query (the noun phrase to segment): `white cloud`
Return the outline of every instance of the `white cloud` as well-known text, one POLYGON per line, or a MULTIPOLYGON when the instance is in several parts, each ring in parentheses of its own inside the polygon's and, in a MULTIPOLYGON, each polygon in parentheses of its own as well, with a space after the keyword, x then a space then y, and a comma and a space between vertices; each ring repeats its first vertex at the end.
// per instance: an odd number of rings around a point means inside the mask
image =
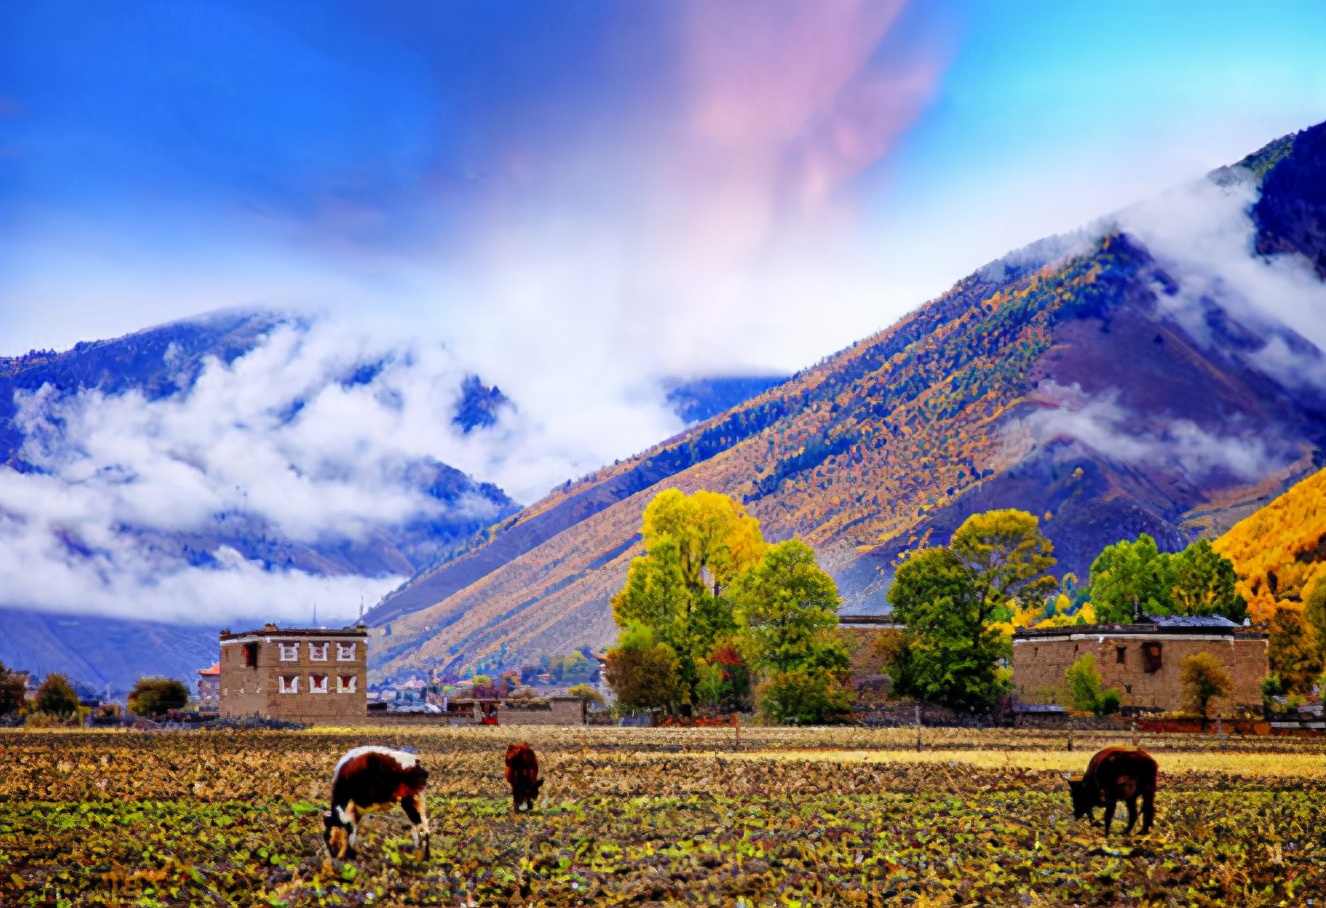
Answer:
POLYGON ((1065 387, 1051 380, 1042 381, 1030 399, 1042 408, 1014 422, 1005 433, 1012 440, 1026 432, 1032 442, 1041 445, 1069 439, 1111 460, 1130 465, 1163 470, 1168 473, 1198 480, 1219 470, 1245 481, 1256 480, 1287 461, 1251 432, 1221 434, 1209 431, 1190 420, 1177 419, 1162 421, 1131 413, 1117 402, 1118 392, 1114 390, 1092 396, 1075 384, 1065 387))
POLYGON ((1326 389, 1326 363, 1320 353, 1326 350, 1326 284, 1317 278, 1310 263, 1299 254, 1262 257, 1254 253, 1256 228, 1248 211, 1258 196, 1250 177, 1220 184, 1205 178, 1122 211, 1112 219, 1119 227, 1139 239, 1178 284, 1177 294, 1157 293, 1158 301, 1198 341, 1209 344, 1212 340, 1207 314, 1214 304, 1267 344, 1249 357, 1253 365, 1291 385, 1312 384, 1326 389), (1316 347, 1315 352, 1302 347, 1291 349, 1288 331, 1316 347))
POLYGON ((26 437, 20 456, 38 472, 0 468, 0 588, 6 605, 214 622, 233 615, 305 617, 315 599, 328 615, 353 616, 362 594, 371 603, 403 577, 318 577, 248 561, 224 546, 213 553, 216 563, 191 567, 157 543, 174 533, 201 540, 225 538, 222 519, 239 520, 272 537, 313 545, 351 543, 418 521, 448 516, 492 518, 494 506, 477 494, 462 499, 450 514, 417 484, 419 464, 437 461, 498 485, 526 502, 591 467, 638 450, 681 428, 655 391, 634 398, 608 383, 583 385, 576 419, 556 417, 564 402, 555 394, 533 394, 500 411, 498 425, 466 435, 452 423, 462 379, 473 370, 440 344, 394 340, 366 333, 345 319, 332 317, 276 327, 252 351, 228 364, 210 358, 192 388, 152 401, 136 390, 110 396, 94 389, 64 396, 48 386, 18 396, 17 426, 26 437), (371 379, 356 383, 345 380, 365 364, 382 364, 371 379))

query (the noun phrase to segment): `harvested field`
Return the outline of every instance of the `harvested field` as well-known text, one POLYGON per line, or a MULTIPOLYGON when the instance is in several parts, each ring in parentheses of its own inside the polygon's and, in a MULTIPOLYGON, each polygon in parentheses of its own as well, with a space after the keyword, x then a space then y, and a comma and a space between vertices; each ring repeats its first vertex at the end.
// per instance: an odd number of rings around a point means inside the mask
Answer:
POLYGON ((1099 828, 1073 822, 1062 771, 1080 771, 1093 751, 1127 736, 1077 735, 1071 754, 1063 734, 925 729, 919 754, 913 729, 743 729, 738 750, 733 729, 496 728, 431 730, 361 729, 293 732, 0 732, 0 905, 683 905, 1302 905, 1326 892, 1326 745, 1310 740, 1230 739, 1222 752, 1213 739, 1143 737, 1162 769, 1156 828, 1147 836, 1104 838, 1099 828), (416 748, 432 774, 428 790, 435 854, 425 866, 415 862, 403 813, 371 815, 362 827, 360 860, 335 866, 321 849, 321 816, 332 766, 346 748, 370 741, 416 748), (532 742, 548 780, 537 812, 514 816, 502 774, 505 745, 518 738, 532 742))

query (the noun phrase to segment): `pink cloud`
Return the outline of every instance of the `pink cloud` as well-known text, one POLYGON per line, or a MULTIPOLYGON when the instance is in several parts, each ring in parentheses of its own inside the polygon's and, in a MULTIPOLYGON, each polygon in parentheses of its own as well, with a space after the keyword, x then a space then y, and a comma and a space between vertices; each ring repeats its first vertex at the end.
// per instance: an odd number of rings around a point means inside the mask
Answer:
POLYGON ((823 0, 814 3, 694 2, 687 5, 683 34, 692 166, 701 179, 717 177, 743 189, 751 205, 793 209, 812 216, 841 187, 885 155, 921 112, 942 69, 938 61, 896 61, 880 55, 880 46, 905 7, 905 0, 823 0))

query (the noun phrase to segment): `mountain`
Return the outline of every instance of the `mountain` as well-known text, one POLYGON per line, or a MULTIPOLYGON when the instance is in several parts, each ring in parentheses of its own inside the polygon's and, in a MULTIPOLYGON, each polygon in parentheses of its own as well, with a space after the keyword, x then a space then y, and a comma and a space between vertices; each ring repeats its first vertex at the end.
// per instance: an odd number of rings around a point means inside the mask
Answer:
POLYGON ((747 376, 718 376, 684 380, 674 379, 663 382, 667 401, 675 413, 688 424, 702 422, 742 403, 787 380, 785 375, 751 375, 747 376))
POLYGON ((1269 619, 1277 605, 1283 603, 1302 603, 1315 584, 1326 582, 1326 470, 1322 470, 1299 482, 1256 512, 1237 523, 1213 543, 1213 548, 1234 562, 1239 579, 1238 589, 1248 602, 1255 621, 1269 619))
MULTIPOLYGON (((94 482, 103 496, 52 534, 63 551, 51 556, 79 571, 103 577, 117 601, 128 601, 134 593, 113 587, 129 554, 151 585, 174 572, 220 570, 236 565, 271 576, 400 578, 444 559, 485 527, 519 509, 502 490, 428 456, 403 461, 393 450, 367 466, 387 491, 407 492, 426 505, 400 521, 307 530, 282 524, 282 491, 267 490, 277 507, 244 507, 250 493, 242 489, 193 521, 180 517, 158 484, 136 498, 114 496, 179 463, 192 478, 178 487, 210 492, 230 481, 204 476, 226 458, 191 450, 209 442, 188 437, 194 419, 215 417, 205 384, 238 383, 236 369, 245 357, 265 355, 298 362, 305 385, 263 390, 282 410, 259 414, 277 428, 295 426, 313 397, 328 390, 345 396, 358 389, 375 392, 391 409, 390 389, 373 384, 390 364, 391 354, 319 355, 309 321, 268 312, 225 312, 153 328, 117 339, 80 343, 68 351, 32 351, 19 357, 0 357, 0 480, 0 531, 48 520, 49 506, 32 504, 38 487, 84 491, 94 482), (77 460, 87 436, 69 429, 75 417, 95 430, 115 420, 98 415, 117 402, 134 414, 149 413, 137 426, 119 427, 109 446, 102 435, 92 435, 113 457, 84 469, 77 460), (87 514, 105 510, 106 501, 126 512, 90 529, 87 514), (155 460, 133 447, 156 440, 166 455, 155 460), (162 443, 170 418, 183 421, 178 437, 162 443), (289 346, 271 352, 278 334, 289 346)), ((212 619, 200 606, 179 626, 180 615, 158 615, 140 604, 141 621, 46 613, 8 589, 0 592, 0 661, 41 674, 55 670, 92 685, 126 688, 141 674, 169 671, 190 682, 193 671, 216 660, 216 632, 225 618, 212 619)), ((472 374, 458 382, 451 422, 467 435, 493 425, 509 401, 472 374)), ((288 461, 291 509, 298 498, 297 480, 316 481, 335 495, 351 487, 341 476, 363 464, 346 463, 318 450, 315 434, 310 457, 288 461)), ((229 465, 253 452, 240 442, 229 465)), ((246 476, 265 483, 261 467, 251 467, 246 476)), ((247 390, 230 388, 241 399, 247 390)))
POLYGON ((943 542, 970 513, 1005 506, 1037 513, 1059 556, 1059 569, 1083 575, 1103 545, 1147 531, 1167 550, 1224 530, 1321 464, 1326 446, 1326 339, 1314 331, 1326 304, 1320 269, 1326 222, 1320 175, 1326 163, 1325 124, 1283 139, 1184 191, 1104 220, 1076 236, 1046 241, 987 266, 886 330, 636 456, 564 487, 488 530, 481 544, 417 576, 368 613, 377 634, 371 661, 381 675, 436 665, 448 669, 606 645, 614 636, 608 598, 622 585, 629 560, 639 553, 640 513, 655 492, 667 487, 719 490, 741 499, 773 540, 798 535, 814 545, 852 612, 883 612, 893 564, 909 548, 943 542))

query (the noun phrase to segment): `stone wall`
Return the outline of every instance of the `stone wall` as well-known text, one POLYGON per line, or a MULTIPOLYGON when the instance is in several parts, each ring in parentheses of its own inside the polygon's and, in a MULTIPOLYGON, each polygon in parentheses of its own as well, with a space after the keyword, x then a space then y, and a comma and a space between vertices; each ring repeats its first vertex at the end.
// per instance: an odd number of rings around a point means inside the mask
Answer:
POLYGON ((585 702, 578 699, 555 699, 551 701, 548 708, 509 708, 505 705, 499 706, 497 717, 499 726, 510 725, 585 725, 585 702))
POLYGON ((1179 677, 1183 658, 1206 651, 1218 657, 1235 683, 1231 696, 1213 701, 1211 715, 1230 715, 1238 708, 1259 709, 1261 702, 1260 684, 1267 673, 1267 638, 1255 635, 1098 634, 1073 633, 1062 636, 1015 638, 1012 652, 1015 692, 1021 702, 1069 704, 1063 682, 1066 671, 1080 656, 1094 652, 1105 688, 1116 687, 1122 692, 1122 705, 1171 711, 1183 709, 1183 692, 1179 677), (1159 666, 1149 672, 1145 648, 1159 646, 1159 666))

